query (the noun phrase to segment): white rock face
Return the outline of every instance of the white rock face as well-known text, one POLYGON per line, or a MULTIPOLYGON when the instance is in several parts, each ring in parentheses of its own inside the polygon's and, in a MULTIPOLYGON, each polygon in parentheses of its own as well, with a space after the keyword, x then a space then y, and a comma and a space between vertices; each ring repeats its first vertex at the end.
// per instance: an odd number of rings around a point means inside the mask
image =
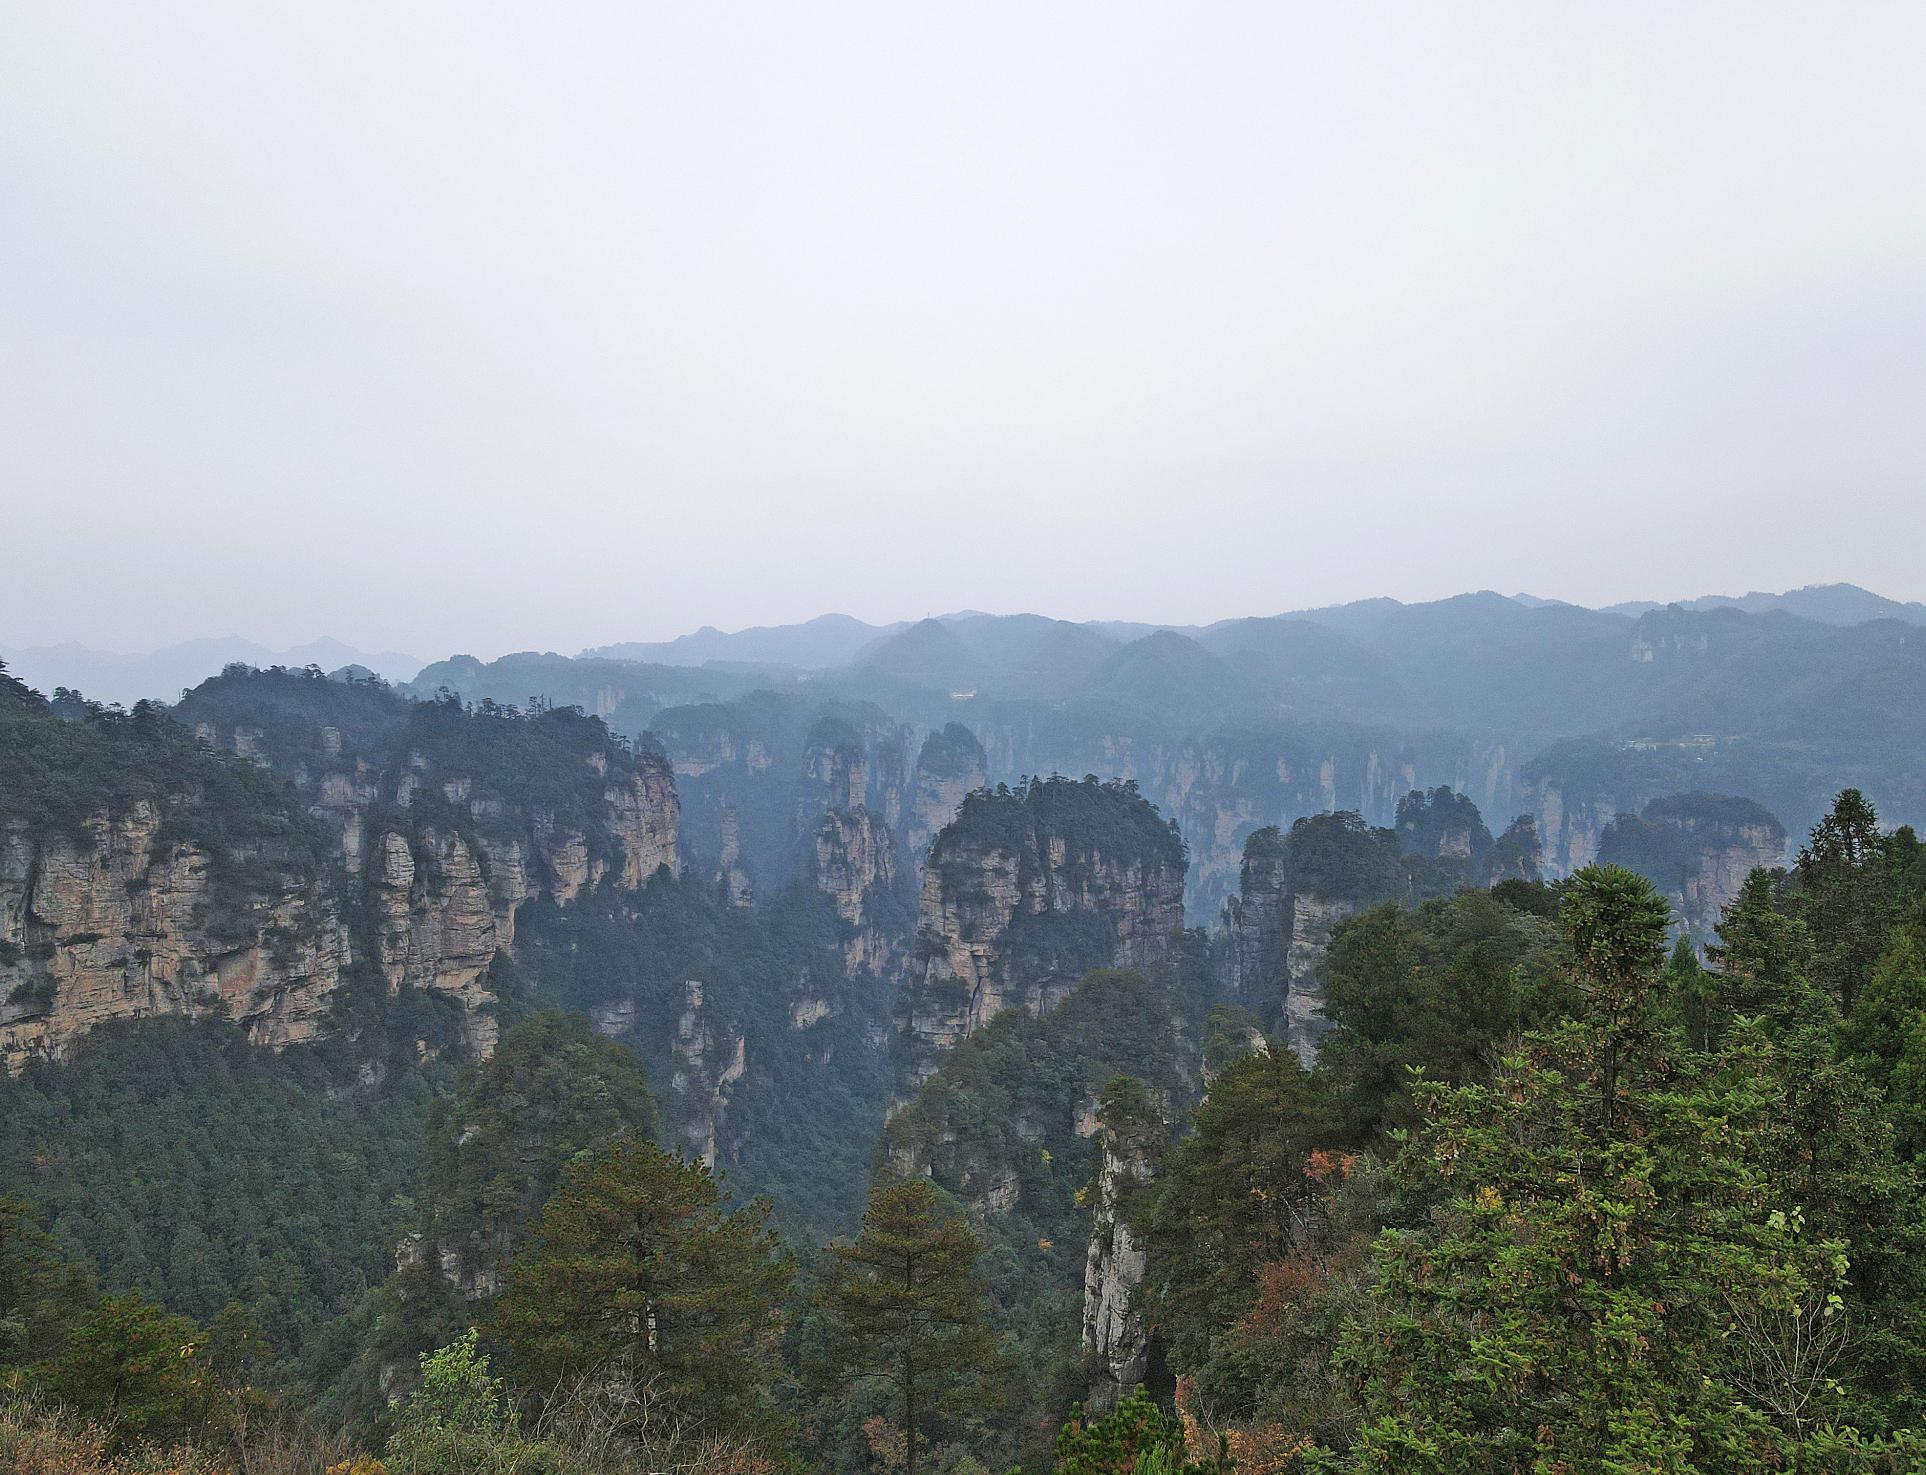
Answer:
POLYGON ((1314 1063, 1317 1045, 1328 1025, 1323 1011, 1324 989, 1321 977, 1321 965, 1335 927, 1358 910, 1354 903, 1295 893, 1290 902, 1291 929, 1286 954, 1287 991, 1283 1015, 1285 1040, 1306 1067, 1314 1063))
POLYGON ((976 846, 946 831, 933 852, 938 858, 924 874, 918 917, 919 962, 913 978, 908 1027, 917 1050, 916 1074, 923 1079, 935 1070, 935 1059, 1008 1007, 1043 1012, 1066 996, 1077 980, 1023 965, 1012 946, 1012 934, 1022 920, 1079 915, 1100 919, 1116 938, 1102 966, 1143 967, 1164 956, 1183 917, 1183 868, 1135 855, 1117 859, 1098 851, 1072 861, 1064 836, 1039 834, 1034 847, 1023 850, 976 846))
POLYGON ((120 817, 99 813, 86 820, 83 835, 30 835, 17 825, 0 832, 0 1057, 12 1069, 31 1056, 59 1057, 78 1038, 106 1019, 207 1012, 234 1020, 258 1043, 276 1048, 317 1038, 349 951, 331 890, 298 884, 265 858, 240 853, 227 858, 248 878, 245 900, 216 897, 211 890, 215 857, 192 843, 164 841, 161 809, 143 799, 120 817))
POLYGON ((1095 1372, 1085 1404, 1093 1410, 1107 1410, 1142 1386, 1149 1366, 1149 1337, 1134 1297, 1148 1270, 1147 1256, 1122 1213, 1125 1196, 1153 1180, 1154 1166, 1149 1143, 1127 1137, 1105 1122, 1098 1127, 1101 1156, 1092 1235, 1086 1259, 1081 1346, 1095 1372))

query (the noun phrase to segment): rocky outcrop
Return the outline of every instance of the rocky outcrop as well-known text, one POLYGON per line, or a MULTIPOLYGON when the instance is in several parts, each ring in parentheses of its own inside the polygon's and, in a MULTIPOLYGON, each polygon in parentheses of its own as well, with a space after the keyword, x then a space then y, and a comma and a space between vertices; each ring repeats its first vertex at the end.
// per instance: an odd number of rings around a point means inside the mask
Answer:
POLYGON ((666 761, 650 754, 638 754, 631 774, 608 783, 604 791, 609 831, 621 848, 621 863, 616 882, 623 891, 637 891, 661 869, 675 875, 680 870, 679 845, 680 814, 672 770, 666 761))
POLYGON ((968 728, 952 722, 925 739, 917 761, 905 827, 905 847, 915 871, 920 875, 935 835, 955 818, 966 795, 985 786, 988 780, 987 759, 982 746, 968 728))
POLYGON ((717 879, 725 888, 731 904, 740 907, 749 905, 753 898, 753 888, 742 857, 741 825, 739 813, 733 804, 725 808, 721 823, 721 843, 717 879))
POLYGON ((1152 1343, 1135 1296, 1149 1268, 1146 1253, 1129 1219, 1136 1198, 1154 1179, 1167 1131, 1149 1098, 1135 1082, 1123 1082, 1108 1093, 1096 1117, 1100 1158, 1095 1183, 1092 1231, 1085 1264, 1081 1346, 1090 1381, 1085 1403, 1092 1411, 1106 1411, 1144 1386, 1152 1343))
POLYGON ((1232 995, 1254 1006, 1265 999, 1286 970, 1285 952, 1291 933, 1290 901, 1291 896, 1284 836, 1275 826, 1268 826, 1253 833, 1246 841, 1237 894, 1226 903, 1223 924, 1227 954, 1228 982, 1232 995))
POLYGON ((1768 811, 1750 800, 1695 792, 1651 800, 1638 815, 1620 814, 1603 830, 1598 859, 1640 872, 1655 884, 1671 905, 1677 930, 1701 943, 1712 940, 1724 907, 1734 899, 1753 869, 1780 867, 1787 859, 1788 839, 1784 826, 1768 811))
POLYGON ((1163 814, 1177 821, 1190 851, 1187 897, 1192 925, 1209 924, 1237 890, 1243 846, 1252 832, 1272 824, 1286 830, 1299 817, 1332 811, 1354 811, 1377 827, 1393 825, 1397 804, 1413 790, 1442 786, 1466 795, 1486 814, 1516 814, 1522 805, 1516 743, 1438 733, 1402 733, 1385 728, 1340 723, 1283 721, 1252 726, 1232 725, 1208 736, 1166 737, 1131 731, 1105 732, 1033 719, 1004 725, 972 724, 985 750, 990 780, 1026 773, 1094 773, 1134 780, 1163 814))
POLYGON ((406 985, 446 995, 463 1005, 470 1041, 482 1056, 491 1051, 499 1030, 487 1007, 493 1002, 484 980, 497 950, 512 942, 514 908, 523 898, 514 896, 499 922, 487 876, 462 836, 424 829, 413 843, 394 830, 381 835, 368 876, 367 897, 376 932, 377 961, 391 993, 406 985))
POLYGON ((538 895, 569 905, 593 887, 630 894, 679 864, 679 805, 668 760, 646 743, 633 751, 580 711, 465 709, 452 702, 409 703, 377 683, 340 683, 303 673, 233 669, 188 693, 174 717, 146 709, 136 722, 78 710, 64 718, 15 682, 0 688, 0 704, 24 744, 43 744, 52 763, 71 749, 53 740, 64 720, 93 724, 104 793, 98 814, 75 813, 64 791, 0 812, 0 1049, 11 1063, 31 1053, 56 1053, 103 1019, 166 1013, 208 1013, 233 1019, 264 1045, 287 1045, 326 1034, 329 1004, 345 968, 372 967, 392 991, 413 987, 458 1001, 471 1045, 485 1055, 496 1037, 488 978, 495 955, 515 946, 518 909, 538 895), (154 785, 156 769, 178 793, 154 785))
POLYGON ((1266 828, 1248 840, 1238 896, 1226 905, 1225 920, 1227 966, 1235 996, 1309 1065, 1325 1027, 1321 965, 1335 927, 1364 907, 1407 894, 1410 885, 1397 832, 1368 826, 1356 813, 1341 812, 1299 819, 1287 834, 1266 828))
POLYGON ((1598 859, 1603 833, 1621 808, 1616 794, 1588 789, 1574 790, 1550 778, 1528 785, 1528 797, 1533 805, 1533 816, 1546 873, 1554 878, 1569 875, 1598 859))
POLYGON ((11 1068, 32 1055, 57 1056, 92 1027, 108 1020, 163 1014, 208 1014, 233 1020, 262 1045, 280 1047, 317 1038, 349 952, 332 891, 260 845, 221 853, 169 834, 166 804, 141 799, 120 815, 104 811, 87 818, 79 833, 33 832, 17 823, 0 832, 0 1051, 11 1068))
POLYGON ((826 810, 817 823, 808 871, 811 883, 829 897, 848 930, 844 947, 846 968, 852 973, 865 970, 881 974, 889 970, 907 935, 906 910, 896 895, 897 875, 894 839, 887 826, 860 803, 853 808, 826 810))
POLYGON ((1327 1026, 1323 1008, 1324 992, 1320 969, 1336 926, 1359 911, 1363 903, 1353 898, 1299 892, 1292 895, 1290 909, 1291 925, 1286 949, 1285 992, 1282 1020, 1284 1041, 1307 1067, 1314 1062, 1317 1045, 1327 1026))
POLYGON ((937 836, 924 879, 918 914, 918 962, 907 1019, 915 1079, 927 1077, 936 1057, 1008 1007, 1043 1011, 1062 998, 1091 967, 1143 967, 1164 956, 1183 917, 1184 852, 1179 838, 1129 784, 1039 780, 1018 791, 979 792, 967 798, 956 820, 937 836))
POLYGON ((670 1112, 686 1149, 712 1168, 716 1164, 718 1142, 726 1127, 728 1101, 735 1085, 745 1073, 747 1063, 746 1040, 742 1033, 718 1033, 707 1016, 704 985, 697 980, 686 981, 684 1003, 672 1048, 674 1065, 670 1083, 670 1112))

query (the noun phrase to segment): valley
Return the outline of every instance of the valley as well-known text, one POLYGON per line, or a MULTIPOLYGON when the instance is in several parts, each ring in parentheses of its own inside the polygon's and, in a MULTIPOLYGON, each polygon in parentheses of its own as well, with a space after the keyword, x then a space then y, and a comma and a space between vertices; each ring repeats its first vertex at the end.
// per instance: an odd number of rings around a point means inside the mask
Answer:
MULTIPOLYGON (((611 1143, 648 1138, 726 1202, 764 1205, 790 1329, 769 1368, 807 1366, 834 1323, 832 1259, 892 1184, 925 1183, 977 1243, 987 1354, 922 1436, 942 1466, 1048 1464, 1074 1404, 1099 1412, 1175 1397, 1186 1418, 1254 1447, 1345 1439, 1362 1385, 1315 1394, 1223 1360, 1292 1296, 1274 1355, 1339 1366, 1332 1298, 1366 1293, 1361 1246, 1398 1218, 1388 1133, 1435 1116, 1424 1092, 1477 1092, 1502 1045, 1576 1008, 1560 918, 1603 875, 1647 888, 1688 1032, 1706 984, 1736 973, 1737 916, 1801 915, 1814 856, 1794 841, 1869 790, 1889 827, 1917 811, 1902 685, 1926 632, 1898 621, 1825 626, 1779 610, 1624 613, 1471 597, 1140 633, 987 615, 861 633, 823 622, 684 647, 454 660, 399 686, 360 670, 230 665, 178 701, 109 708, 6 678, 0 728, 0 1167, 9 1203, 111 1296, 141 1297, 214 1332, 239 1317, 257 1339, 262 1398, 305 1406, 364 1443, 399 1437, 419 1361, 483 1328, 481 1347, 519 1367, 517 1268, 539 1253, 565 1189, 611 1143), (1249 1179, 1284 1215, 1226 1240, 1223 1264, 1191 1263, 1237 1201, 1214 1173, 1249 1179), (1834 714, 1787 736, 1788 692, 1834 714)), ((879 1384, 827 1396, 768 1386, 755 1438, 809 1464, 866 1469, 891 1421, 879 1384)), ((1913 906, 1916 843, 1902 823, 1874 834, 1899 888, 1889 906, 1913 906)))

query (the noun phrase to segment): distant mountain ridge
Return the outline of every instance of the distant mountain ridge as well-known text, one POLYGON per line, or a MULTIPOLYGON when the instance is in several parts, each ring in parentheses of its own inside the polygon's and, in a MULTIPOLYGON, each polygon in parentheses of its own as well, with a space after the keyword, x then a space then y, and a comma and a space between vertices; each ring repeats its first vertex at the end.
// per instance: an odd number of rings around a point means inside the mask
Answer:
POLYGON ((396 684, 412 680, 424 663, 416 657, 395 651, 366 652, 327 636, 279 651, 235 635, 182 642, 145 653, 104 652, 76 643, 22 647, 0 646, 0 658, 16 678, 45 693, 62 685, 80 691, 93 700, 130 706, 143 699, 173 702, 185 691, 236 662, 263 669, 278 665, 298 669, 313 665, 329 672, 358 665, 396 684))
MULTIPOLYGON (((1730 608, 1753 614, 1780 612, 1828 625, 1850 626, 1882 619, 1897 619, 1913 625, 1926 625, 1926 603, 1896 601, 1846 582, 1824 585, 1811 585, 1777 594, 1757 591, 1740 596, 1710 595, 1674 602, 1691 612, 1730 608)), ((1662 602, 1631 601, 1606 607, 1606 612, 1639 615, 1668 606, 1662 602)))
MULTIPOLYGON (((1082 691, 1103 698, 1100 670, 1133 644, 1164 634, 1196 643, 1185 667, 1201 678, 1204 656, 1218 658, 1234 675, 1189 683, 1192 697, 1230 702, 1260 690, 1275 698, 1279 684, 1303 696, 1347 685, 1367 711, 1392 698, 1397 679, 1386 668, 1424 648, 1449 660, 1607 641, 1630 640, 1637 620, 1667 610, 1775 615, 1839 630, 1884 620, 1926 628, 1926 603, 1897 601, 1852 584, 1838 583, 1739 596, 1709 595, 1668 603, 1634 600, 1596 609, 1524 593, 1504 595, 1487 589, 1414 604, 1383 596, 1266 616, 1232 617, 1202 625, 1118 620, 1067 621, 1032 613, 994 615, 972 610, 878 624, 837 612, 800 622, 725 631, 710 625, 663 642, 620 642, 583 650, 574 660, 735 677, 714 693, 721 698, 743 681, 785 684, 813 673, 837 672, 894 685, 967 692, 985 683, 1006 694, 1063 697, 1082 691)), ((0 648, 0 657, 17 676, 43 691, 66 685, 101 701, 169 700, 234 661, 256 666, 359 667, 428 693, 446 680, 451 658, 430 665, 397 651, 365 652, 328 637, 279 651, 237 636, 184 642, 143 654, 104 653, 75 643, 0 648)), ((1177 650, 1164 642, 1161 662, 1177 659, 1177 650)), ((664 676, 665 693, 685 684, 664 676)))
POLYGON ((670 666, 725 664, 788 666, 805 672, 855 665, 899 675, 922 659, 891 646, 891 641, 908 641, 907 650, 944 644, 949 675, 968 684, 964 649, 998 667, 1036 658, 1033 643, 1048 636, 1059 648, 1057 660, 1042 661, 1040 672, 1067 663, 1081 677, 1090 675, 1104 655, 1161 631, 1205 641, 1230 628, 1263 621, 1294 621, 1353 636, 1404 622, 1436 633, 1535 612, 1563 612, 1576 621, 1588 615, 1630 620, 1673 605, 1696 613, 1726 607, 1753 614, 1780 612, 1825 625, 1846 627, 1887 618, 1926 626, 1926 603, 1896 601, 1852 584, 1838 582, 1775 593, 1752 592, 1742 596, 1708 595, 1677 601, 1628 601, 1596 608, 1525 593, 1503 595, 1487 589, 1414 604, 1384 596, 1269 615, 1232 617, 1202 625, 1121 620, 1065 621, 1034 613, 993 615, 974 610, 876 625, 838 612, 793 625, 757 626, 727 633, 711 625, 663 642, 626 642, 585 649, 580 658, 623 660, 670 666), (951 647, 928 627, 943 627, 960 637, 961 648, 951 647))
POLYGON ((726 633, 711 625, 664 642, 626 642, 582 650, 581 658, 624 660, 663 665, 700 665, 712 662, 785 665, 808 670, 844 665, 879 638, 907 628, 907 620, 879 627, 841 613, 830 613, 798 624, 752 627, 726 633))

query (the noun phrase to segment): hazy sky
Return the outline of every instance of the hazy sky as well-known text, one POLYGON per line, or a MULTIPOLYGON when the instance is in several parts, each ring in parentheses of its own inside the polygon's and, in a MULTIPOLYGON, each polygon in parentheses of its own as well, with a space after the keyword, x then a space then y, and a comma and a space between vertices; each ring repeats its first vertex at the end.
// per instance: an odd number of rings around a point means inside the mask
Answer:
POLYGON ((229 631, 280 644, 321 634, 423 654, 559 648, 844 611, 879 620, 967 607, 1178 621, 1267 612, 1383 592, 1416 599, 1487 586, 1597 602, 1850 579, 1899 597, 1926 597, 1926 4, 1809 3, 1015 4, 127 4, 0 1, 0 645, 72 638, 122 649, 229 631))

